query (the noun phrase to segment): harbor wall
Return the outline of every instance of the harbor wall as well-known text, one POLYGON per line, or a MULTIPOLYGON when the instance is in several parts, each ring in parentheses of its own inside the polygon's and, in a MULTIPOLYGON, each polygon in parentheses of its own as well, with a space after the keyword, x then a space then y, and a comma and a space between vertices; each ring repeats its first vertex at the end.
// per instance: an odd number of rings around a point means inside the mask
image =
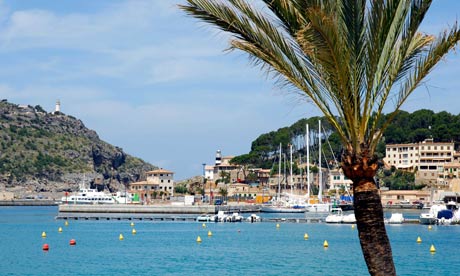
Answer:
POLYGON ((138 214, 216 214, 219 210, 238 212, 258 212, 261 207, 254 205, 231 205, 225 206, 203 205, 127 205, 123 204, 109 205, 85 205, 61 204, 59 207, 59 213, 118 213, 123 214, 127 213, 138 214))
POLYGON ((59 205, 53 200, 35 200, 19 199, 16 199, 12 200, 0 200, 0 206, 54 206, 59 205))
POLYGON ((173 214, 191 214, 212 213, 216 212, 214 206, 192 206, 160 205, 126 205, 122 204, 110 205, 69 205, 63 204, 59 206, 59 213, 107 213, 150 213, 173 214))

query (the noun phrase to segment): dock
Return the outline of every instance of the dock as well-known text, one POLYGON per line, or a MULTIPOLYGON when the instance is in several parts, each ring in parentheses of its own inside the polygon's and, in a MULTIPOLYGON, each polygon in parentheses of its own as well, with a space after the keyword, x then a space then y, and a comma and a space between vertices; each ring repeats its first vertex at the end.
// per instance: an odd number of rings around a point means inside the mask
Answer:
POLYGON ((58 214, 57 218, 73 218, 77 219, 82 218, 99 220, 97 219, 117 219, 160 220, 169 220, 173 221, 178 220, 184 221, 191 217, 195 219, 196 215, 203 214, 217 214, 218 211, 245 213, 254 213, 260 211, 260 206, 256 205, 228 205, 224 206, 206 205, 139 205, 125 204, 103 205, 87 205, 61 204, 58 208, 58 214))

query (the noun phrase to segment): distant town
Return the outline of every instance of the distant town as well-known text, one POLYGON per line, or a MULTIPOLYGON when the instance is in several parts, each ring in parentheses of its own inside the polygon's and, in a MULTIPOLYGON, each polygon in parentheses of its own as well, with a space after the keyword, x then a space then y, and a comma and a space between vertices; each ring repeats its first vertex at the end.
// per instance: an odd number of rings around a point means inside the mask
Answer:
MULTIPOLYGON (((221 151, 217 149, 214 165, 203 164, 203 177, 190 182, 188 187, 183 183, 179 185, 174 182, 174 172, 164 169, 160 169, 147 172, 144 181, 129 184, 129 190, 141 204, 150 204, 158 200, 165 200, 191 193, 195 195, 197 202, 210 202, 216 204, 222 204, 228 201, 237 201, 253 203, 264 203, 275 197, 280 193, 292 193, 298 195, 307 195, 307 163, 297 164, 300 169, 300 173, 292 175, 288 172, 280 174, 274 173, 269 169, 253 168, 246 168, 240 165, 231 163, 233 156, 223 156, 221 151)), ((423 189, 403 190, 391 190, 381 184, 378 178, 376 182, 380 185, 382 204, 387 205, 430 203, 439 200, 456 200, 457 195, 460 191, 459 171, 460 167, 460 152, 455 151, 454 142, 435 142, 431 139, 427 139, 422 142, 405 144, 392 144, 386 145, 386 155, 384 159, 384 165, 387 170, 394 169, 414 173, 415 177, 415 183, 424 187, 423 189)), ((323 200, 330 201, 348 199, 352 198, 352 182, 343 175, 339 167, 330 168, 312 169, 309 177, 311 185, 310 196, 311 202, 318 199, 317 193, 321 184, 324 192, 323 200)), ((309 164, 313 168, 318 164, 309 164)))

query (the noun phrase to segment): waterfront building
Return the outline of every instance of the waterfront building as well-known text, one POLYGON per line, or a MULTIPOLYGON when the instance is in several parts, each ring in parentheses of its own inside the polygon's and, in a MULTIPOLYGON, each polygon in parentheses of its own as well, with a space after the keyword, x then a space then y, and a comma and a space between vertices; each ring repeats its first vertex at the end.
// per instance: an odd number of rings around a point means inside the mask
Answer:
POLYGON ((416 172, 415 179, 415 184, 425 184, 429 185, 438 184, 444 184, 437 182, 441 179, 444 172, 444 165, 453 162, 454 158, 455 154, 454 142, 434 142, 433 139, 427 139, 422 142, 406 144, 390 144, 386 145, 386 154, 384 161, 387 166, 393 166, 399 169, 416 172))
POLYGON ((167 170, 162 169, 159 169, 146 172, 146 181, 135 182, 130 184, 130 193, 137 194, 139 199, 143 202, 149 203, 153 199, 157 198, 159 196, 164 198, 164 196, 174 196, 174 172, 167 170))
POLYGON ((349 191, 352 189, 352 184, 353 182, 344 175, 341 169, 334 169, 330 170, 328 175, 329 183, 329 189, 332 190, 340 189, 342 188, 349 191))
POLYGON ((427 202, 439 199, 439 196, 437 192, 434 195, 435 199, 431 198, 430 191, 424 190, 381 190, 381 201, 383 205, 388 205, 397 204, 402 201, 408 201, 410 204, 416 201, 423 202, 427 202))
POLYGON ((234 183, 228 185, 228 192, 227 196, 229 197, 233 197, 235 199, 239 199, 243 200, 250 199, 255 199, 260 192, 260 189, 256 187, 252 187, 251 185, 240 183, 234 183))

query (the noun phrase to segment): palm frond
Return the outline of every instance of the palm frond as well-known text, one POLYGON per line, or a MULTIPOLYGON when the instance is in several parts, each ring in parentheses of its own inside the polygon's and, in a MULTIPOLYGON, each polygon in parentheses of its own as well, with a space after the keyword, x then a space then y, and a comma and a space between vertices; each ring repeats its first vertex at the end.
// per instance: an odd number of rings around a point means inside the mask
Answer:
POLYGON ((238 49, 247 53, 253 62, 269 72, 284 85, 294 88, 312 101, 324 114, 338 133, 344 145, 358 153, 362 144, 369 145, 370 152, 373 153, 379 139, 403 103, 445 54, 455 46, 459 40, 459 31, 456 25, 436 39, 432 36, 421 34, 418 30, 431 4, 432 0, 388 0, 384 1, 346 0, 263 0, 256 5, 246 0, 187 0, 188 4, 178 6, 187 13, 232 35, 230 43, 232 49, 238 49), (385 122, 378 129, 377 124, 383 116, 383 111, 391 99, 395 101, 395 111, 385 118, 385 122), (260 9, 259 4, 263 4, 268 9, 260 9))

